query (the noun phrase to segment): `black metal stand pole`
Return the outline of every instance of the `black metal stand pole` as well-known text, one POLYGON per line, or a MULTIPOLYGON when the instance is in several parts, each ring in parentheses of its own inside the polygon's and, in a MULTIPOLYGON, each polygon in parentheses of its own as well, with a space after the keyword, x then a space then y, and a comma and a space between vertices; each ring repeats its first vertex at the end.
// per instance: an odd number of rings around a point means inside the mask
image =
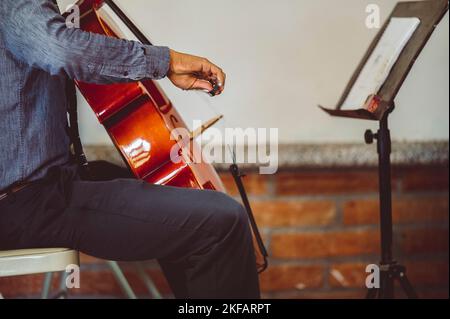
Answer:
POLYGON ((390 112, 386 112, 380 122, 380 127, 376 135, 368 129, 365 134, 365 139, 367 144, 372 144, 375 138, 377 141, 377 147, 379 163, 379 190, 380 212, 381 251, 380 274, 380 289, 369 289, 367 298, 391 299, 395 298, 394 291, 394 281, 398 280, 406 294, 408 298, 415 299, 417 295, 406 276, 406 267, 397 264, 393 257, 392 251, 393 239, 392 206, 391 169, 391 163, 390 159, 391 151, 391 142, 390 131, 388 125, 388 117, 390 112))
POLYGON ((265 265, 259 270, 259 274, 260 273, 267 269, 268 265, 268 259, 267 261, 268 254, 261 236, 249 201, 242 179, 243 175, 241 173, 239 168, 237 164, 232 164, 230 167, 230 171, 234 179, 236 185, 240 194, 242 201, 248 215, 251 227, 256 239, 257 243, 264 258, 265 265))
POLYGON ((377 139, 377 144, 379 160, 379 189, 380 211, 381 248, 382 257, 380 267, 381 273, 381 284, 385 286, 380 292, 382 293, 381 297, 391 299, 394 297, 394 287, 392 278, 387 277, 388 275, 386 271, 383 271, 383 268, 395 263, 392 256, 393 231, 392 220, 392 205, 391 172, 390 153, 391 155, 391 143, 390 132, 388 126, 388 115, 385 115, 381 121, 377 139))

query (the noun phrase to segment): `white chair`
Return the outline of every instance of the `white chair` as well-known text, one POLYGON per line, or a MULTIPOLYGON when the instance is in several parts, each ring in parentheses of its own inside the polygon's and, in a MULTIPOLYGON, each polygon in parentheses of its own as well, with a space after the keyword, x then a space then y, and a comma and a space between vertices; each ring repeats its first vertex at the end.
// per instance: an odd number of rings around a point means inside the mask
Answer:
MULTIPOLYGON (((56 248, 50 249, 31 249, 8 251, 0 251, 0 277, 8 277, 35 274, 46 273, 41 294, 41 299, 48 299, 50 292, 52 279, 55 272, 61 272, 60 289, 56 297, 63 297, 67 295, 67 288, 65 282, 67 276, 66 269, 68 265, 79 265, 79 252, 70 249, 56 248)), ((113 261, 106 261, 114 275, 119 285, 127 298, 133 299, 137 298, 135 294, 117 262, 113 261)), ((149 276, 145 272, 142 263, 136 263, 136 269, 138 276, 143 282, 152 297, 156 299, 161 299, 162 297, 155 285, 149 276)))
POLYGON ((31 249, 7 251, 0 251, 0 277, 8 277, 35 274, 45 273, 47 274, 45 278, 41 296, 44 299, 48 298, 50 292, 52 276, 53 272, 62 272, 60 288, 62 293, 67 292, 65 282, 67 265, 79 265, 79 253, 73 250, 64 248, 52 248, 50 249, 31 249))

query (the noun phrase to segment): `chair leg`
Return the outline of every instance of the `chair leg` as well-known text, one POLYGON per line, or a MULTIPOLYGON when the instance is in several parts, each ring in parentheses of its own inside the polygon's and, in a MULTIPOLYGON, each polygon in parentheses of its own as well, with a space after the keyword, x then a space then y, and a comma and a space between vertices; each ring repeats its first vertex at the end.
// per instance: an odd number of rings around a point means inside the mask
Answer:
POLYGON ((53 275, 53 273, 46 273, 45 276, 43 284, 43 286, 41 294, 41 299, 48 299, 49 297, 51 286, 53 275))
POLYGON ((68 290, 66 282, 67 276, 68 278, 68 273, 64 271, 60 273, 60 281, 59 290, 57 294, 52 298, 55 299, 67 299, 68 297, 68 290))
POLYGON ((155 299, 162 299, 162 296, 153 281, 148 275, 145 271, 145 270, 142 263, 139 262, 135 264, 137 271, 138 275, 143 282, 144 284, 147 288, 151 296, 155 299))
POLYGON ((128 281, 124 275, 122 271, 117 262, 113 261, 107 261, 107 262, 111 269, 119 285, 127 297, 127 298, 132 299, 137 299, 137 298, 128 281))

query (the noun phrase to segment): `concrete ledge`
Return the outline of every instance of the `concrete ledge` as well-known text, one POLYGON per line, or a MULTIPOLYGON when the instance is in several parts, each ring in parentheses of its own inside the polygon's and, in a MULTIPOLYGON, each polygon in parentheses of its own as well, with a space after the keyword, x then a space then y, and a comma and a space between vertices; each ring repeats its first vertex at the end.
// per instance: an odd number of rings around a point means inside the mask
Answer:
MULTIPOLYGON (((300 144, 294 145, 279 145, 279 169, 286 169, 324 167, 330 168, 337 167, 367 167, 376 166, 378 161, 376 145, 354 144, 318 144, 314 145, 300 144)), ((449 158, 449 141, 440 141, 438 142, 394 142, 392 148, 392 161, 393 165, 443 165, 448 164, 449 158)), ((103 159, 119 164, 123 162, 120 155, 113 146, 105 145, 93 145, 84 147, 86 151, 89 161, 103 159)), ((249 169, 259 167, 259 164, 246 164, 241 167, 249 169)), ((215 166, 219 169, 224 169, 228 168, 229 164, 219 164, 215 166)))

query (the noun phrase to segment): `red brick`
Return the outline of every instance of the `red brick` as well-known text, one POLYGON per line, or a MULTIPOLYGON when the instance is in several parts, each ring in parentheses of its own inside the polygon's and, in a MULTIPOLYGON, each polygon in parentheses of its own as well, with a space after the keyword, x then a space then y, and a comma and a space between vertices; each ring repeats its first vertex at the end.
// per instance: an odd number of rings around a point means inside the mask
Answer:
POLYGON ((287 265, 278 265, 276 266, 270 266, 260 277, 261 288, 263 292, 279 291, 286 290, 301 289, 318 288, 323 286, 323 266, 309 266, 287 265))
POLYGON ((80 263, 81 265, 88 264, 98 264, 103 263, 106 261, 101 259, 100 259, 81 253, 80 254, 80 263))
MULTIPOLYGON (((71 290, 71 293, 79 295, 102 296, 100 295, 111 296, 115 296, 125 298, 121 289, 111 271, 107 270, 86 270, 81 272, 81 285, 80 289, 75 289, 71 290)), ((124 273, 135 293, 139 295, 144 295, 149 294, 142 282, 138 277, 135 271, 125 270, 124 273)), ((161 293, 165 294, 170 293, 170 289, 162 273, 157 270, 147 270, 148 273, 161 293)))
POLYGON ((363 193, 368 192, 373 192, 378 190, 378 176, 376 170, 369 170, 355 171, 348 170, 340 171, 317 171, 282 173, 276 175, 276 192, 280 195, 300 195, 323 194, 363 193))
MULTIPOLYGON (((86 296, 113 296, 121 298, 125 298, 115 278, 110 270, 106 269, 98 270, 81 270, 80 289, 71 289, 68 294, 86 296)), ((7 298, 38 296, 41 292, 44 275, 30 275, 28 276, 21 276, 4 278, 0 278, 0 292, 7 298)), ((166 280, 161 271, 157 270, 146 270, 161 293, 166 294, 170 293, 170 289, 166 280)), ((134 271, 126 270, 124 273, 136 294, 141 295, 148 295, 147 290, 134 271)), ((53 292, 57 291, 59 284, 59 275, 55 275, 53 279, 53 292)))
MULTIPOLYGON (((439 196, 398 198, 393 200, 393 222, 399 224, 427 222, 436 222, 447 221, 449 212, 448 195, 439 196)), ((352 200, 344 204, 343 219, 345 225, 379 224, 379 203, 378 199, 368 199, 366 200, 352 200)))
POLYGON ((407 270, 407 275, 409 279, 413 285, 429 285, 447 287, 448 289, 449 277, 449 266, 448 261, 415 261, 405 263, 407 270))
POLYGON ((365 288, 365 280, 368 274, 365 271, 367 264, 363 263, 347 263, 345 264, 335 264, 330 266, 330 270, 328 275, 329 285, 332 287, 357 288, 365 288))
POLYGON ((44 275, 40 274, 38 275, 31 275, 11 277, 6 277, 0 278, 0 293, 6 298, 27 297, 25 296, 39 295, 41 292, 44 275))
POLYGON ((426 166, 406 168, 401 168, 394 171, 394 175, 397 176, 401 179, 402 189, 404 191, 420 191, 443 190, 449 190, 449 174, 448 165, 444 166, 426 166))
POLYGON ((400 248, 404 254, 425 253, 435 253, 439 252, 448 253, 448 239, 449 241, 448 233, 448 229, 430 228, 423 229, 408 229, 400 231, 400 248))
POLYGON ((441 289, 423 290, 419 289, 417 292, 419 296, 419 298, 424 299, 447 299, 449 298, 449 294, 448 285, 447 288, 441 289))
MULTIPOLYGON (((6 298, 19 298, 38 297, 41 295, 43 284, 45 274, 36 274, 32 275, 17 276, 13 277, 0 278, 0 291, 4 296, 6 298)), ((52 279, 52 287, 50 293, 50 297, 55 294, 59 291, 60 281, 60 274, 54 272, 52 279)))
MULTIPOLYGON (((101 295, 108 296, 112 296, 121 297, 125 298, 114 276, 111 271, 104 269, 99 270, 86 270, 81 272, 80 289, 74 289, 69 292, 72 294, 78 295, 101 296, 101 295)), ((135 287, 132 285, 133 289, 135 287)))
POLYGON ((374 254, 379 252, 379 235, 378 231, 365 231, 327 232, 329 233, 300 233, 276 234, 272 236, 272 256, 276 258, 315 258, 341 256, 351 256, 363 254, 374 254))
MULTIPOLYGON (((251 173, 243 178, 243 182, 247 192, 250 195, 265 195, 268 191, 268 183, 271 176, 265 175, 260 175, 256 173, 251 173)), ((220 176, 228 193, 233 196, 239 195, 238 191, 233 178, 230 173, 221 173, 220 176)))
POLYGON ((323 226, 331 224, 334 220, 336 215, 336 207, 333 202, 325 201, 291 201, 276 200, 272 201, 256 201, 251 204, 258 224, 261 227, 303 226, 323 226))

